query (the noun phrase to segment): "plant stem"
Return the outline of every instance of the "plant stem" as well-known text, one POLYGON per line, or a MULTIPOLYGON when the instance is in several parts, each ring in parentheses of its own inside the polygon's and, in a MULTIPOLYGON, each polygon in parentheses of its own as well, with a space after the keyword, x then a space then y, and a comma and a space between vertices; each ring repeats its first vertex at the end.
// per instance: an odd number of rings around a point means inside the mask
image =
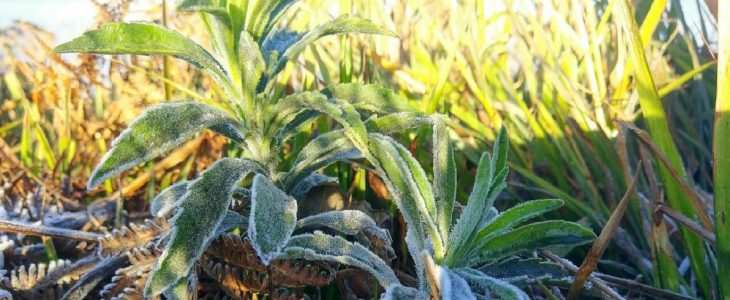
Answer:
POLYGON ((96 242, 102 236, 99 234, 81 231, 58 228, 53 227, 39 226, 4 220, 0 220, 0 232, 8 232, 38 236, 44 236, 68 239, 83 241, 87 241, 96 242))
POLYGON ((730 226, 728 218, 730 217, 730 140, 728 136, 730 132, 730 3, 726 1, 719 1, 718 30, 719 43, 717 91, 713 153, 713 162, 715 202, 714 206, 715 228, 718 269, 718 284, 720 291, 719 299, 730 300, 730 226))

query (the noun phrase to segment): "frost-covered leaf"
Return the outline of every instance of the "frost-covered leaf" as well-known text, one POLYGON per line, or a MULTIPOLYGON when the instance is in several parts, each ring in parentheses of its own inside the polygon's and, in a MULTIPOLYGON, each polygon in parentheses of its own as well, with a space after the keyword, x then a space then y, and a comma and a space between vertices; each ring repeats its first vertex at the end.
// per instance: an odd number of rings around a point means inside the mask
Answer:
POLYGON ((225 7, 221 5, 221 2, 217 0, 181 0, 177 7, 177 11, 182 12, 201 12, 210 13, 210 14, 227 16, 228 13, 225 7))
POLYGON ((187 191, 187 188, 190 182, 188 181, 182 181, 168 187, 159 193, 153 200, 150 205, 150 214, 156 217, 167 217, 173 215, 173 210, 177 207, 178 201, 184 196, 187 191))
MULTIPOLYGON (((454 271, 462 276, 477 293, 487 293, 491 295, 497 296, 497 299, 514 300, 529 300, 530 298, 519 288, 505 281, 491 277, 477 270, 469 268, 459 268, 454 271)), ((491 299, 493 297, 487 297, 487 299, 491 299)))
POLYGON ((244 31, 239 38, 238 56, 240 65, 242 70, 242 82, 244 90, 243 91, 249 95, 253 96, 256 92, 257 87, 265 69, 265 62, 258 45, 248 33, 244 31))
POLYGON ((251 7, 247 24, 247 30, 256 40, 261 41, 271 29, 281 15, 285 12, 287 8, 293 4, 297 0, 270 0, 266 1, 256 1, 254 5, 251 7))
POLYGON ((186 193, 181 200, 178 211, 172 221, 174 223, 168 244, 156 264, 145 287, 145 296, 150 297, 161 293, 184 277, 188 275, 191 267, 199 258, 211 240, 215 238, 216 230, 224 219, 236 184, 248 174, 257 170, 257 166, 250 161, 230 158, 223 158, 202 173, 199 178, 191 182, 186 193))
POLYGON ((480 268, 481 272, 488 276, 501 279, 508 282, 515 284, 533 283, 537 281, 546 279, 557 280, 567 279, 572 281, 571 274, 560 266, 553 263, 544 261, 538 258, 522 259, 515 257, 484 266, 480 268))
POLYGON ((197 279, 194 272, 189 274, 189 275, 182 278, 176 283, 171 287, 164 292, 163 293, 166 299, 173 300, 183 300, 196 299, 193 297, 193 293, 197 293, 197 279))
POLYGON ((505 231, 510 229, 519 224, 549 211, 559 208, 563 205, 563 201, 559 199, 545 199, 541 200, 535 200, 522 203, 507 210, 498 215, 492 222, 490 222, 478 232, 475 242, 500 234, 505 231))
POLYGON ((441 292, 442 300, 455 300, 459 299, 470 300, 477 300, 473 293, 467 281, 456 273, 445 267, 440 267, 441 271, 441 292))
POLYGON ((224 218, 221 222, 216 231, 216 236, 224 233, 236 228, 247 228, 249 223, 248 218, 234 211, 228 210, 225 214, 224 218))
POLYGON ((467 246, 474 238, 481 225, 485 223, 488 216, 487 212, 492 206, 494 201, 499 194, 506 186, 506 180, 508 173, 508 169, 506 164, 508 143, 504 129, 503 127, 497 138, 494 148, 495 153, 490 157, 486 151, 480 159, 474 184, 467 203, 450 236, 449 244, 449 248, 447 252, 447 261, 449 265, 460 265, 466 259, 474 259, 471 257, 467 258, 465 254, 475 250, 467 246))
POLYGON ((443 251, 443 244, 434 219, 436 214, 433 195, 425 173, 421 167, 409 151, 389 137, 379 134, 370 134, 370 147, 373 158, 373 162, 389 190, 392 194, 408 225, 414 227, 417 236, 414 240, 419 244, 415 246, 419 251, 425 249, 424 239, 430 239, 437 254, 443 251))
POLYGON ((134 22, 136 23, 109 23, 101 25, 98 29, 88 31, 81 36, 69 42, 61 44, 54 48, 54 52, 60 53, 79 52, 101 54, 126 54, 149 55, 171 55, 185 60, 209 72, 221 83, 225 85, 230 83, 224 68, 208 52, 195 42, 176 31, 155 24, 134 22))
POLYGON ((206 128, 210 128, 224 134, 229 137, 239 141, 243 139, 243 134, 240 130, 241 126, 237 121, 224 112, 205 104, 190 102, 175 102, 171 103, 163 103, 149 108, 140 116, 131 122, 128 128, 123 131, 112 143, 111 148, 103 157, 89 179, 88 188, 93 188, 105 180, 126 170, 136 165, 147 161, 174 148, 197 133, 206 128))
POLYGON ((398 113, 394 113, 379 117, 368 119, 365 124, 368 131, 369 132, 385 134, 390 134, 402 132, 402 131, 418 127, 423 125, 432 123, 434 117, 425 115, 420 112, 400 112, 398 113))
POLYGON ((448 132, 448 128, 441 118, 436 117, 433 128, 433 189, 434 196, 437 207, 437 224, 443 240, 448 240, 448 236, 451 225, 454 202, 456 197, 457 179, 453 150, 448 132))
POLYGON ((468 202, 456 224, 450 236, 447 253, 447 260, 450 265, 459 265, 459 262, 462 258, 459 252, 467 251, 464 246, 469 241, 472 234, 480 224, 482 217, 492 205, 487 200, 491 187, 491 177, 493 173, 491 170, 491 163, 488 154, 484 153, 481 158, 477 170, 477 174, 474 183, 472 191, 468 199, 468 202))
POLYGON ((404 286, 400 284, 393 284, 386 289, 385 293, 381 295, 381 300, 421 300, 428 299, 428 297, 417 289, 409 287, 404 286))
POLYGON ((295 199, 278 188, 264 176, 259 174, 255 176, 251 190, 251 211, 249 220, 248 235, 252 242, 257 254, 262 261, 266 265, 279 254, 286 244, 294 230, 296 225, 297 203, 295 199))
POLYGON ((362 157, 361 152, 353 146, 351 141, 342 130, 334 130, 318 136, 303 147, 289 172, 285 176, 283 180, 285 189, 293 192, 293 188, 312 173, 335 162, 350 159, 356 159, 362 157))
POLYGON ((555 246, 575 246, 588 243, 594 240, 596 236, 592 231, 576 223, 556 220, 529 224, 518 228, 495 237, 485 242, 480 250, 480 261, 494 261, 504 257, 523 252, 537 250, 555 246))
POLYGON ((301 38, 303 34, 301 33, 284 29, 279 29, 268 35, 261 45, 261 48, 263 53, 264 59, 267 64, 271 64, 275 63, 279 56, 285 52, 288 48, 301 38))
POLYGON ((399 282, 393 271, 383 260, 363 246, 357 243, 352 243, 340 237, 332 236, 317 231, 312 234, 305 234, 292 236, 284 251, 284 256, 291 258, 301 258, 311 260, 322 260, 334 262, 359 268, 372 274, 378 281, 380 285, 386 288, 393 284, 398 284, 399 282))
POLYGON ((320 25, 316 27, 302 36, 283 53, 270 73, 272 77, 283 69, 287 61, 291 60, 300 54, 308 45, 322 37, 330 35, 335 35, 353 33, 376 34, 391 36, 397 36, 392 32, 374 24, 368 20, 362 18, 345 15, 336 19, 320 25))
POLYGON ((362 211, 354 210, 341 210, 339 211, 330 211, 307 217, 297 222, 297 228, 303 228, 311 226, 322 226, 327 227, 348 235, 355 235, 360 232, 373 236, 390 244, 391 240, 388 231, 377 226, 376 222, 369 216, 362 211))
POLYGON ((338 179, 334 177, 330 177, 319 173, 313 173, 308 176, 302 180, 298 182, 290 192, 291 196, 300 201, 304 199, 304 198, 311 189, 318 186, 329 185, 336 185, 339 183, 338 179))
POLYGON ((330 86, 320 92, 331 98, 341 99, 350 103, 359 111, 365 111, 373 114, 384 115, 392 113, 405 112, 413 111, 413 108, 408 104, 407 99, 395 94, 391 89, 385 88, 377 84, 347 83, 343 83, 330 86))

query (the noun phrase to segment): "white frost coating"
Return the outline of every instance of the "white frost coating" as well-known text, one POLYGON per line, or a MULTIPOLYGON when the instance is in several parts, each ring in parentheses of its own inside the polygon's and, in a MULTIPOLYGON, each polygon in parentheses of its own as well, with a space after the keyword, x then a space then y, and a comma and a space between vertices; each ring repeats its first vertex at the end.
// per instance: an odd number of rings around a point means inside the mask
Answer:
MULTIPOLYGON (((444 245, 435 222, 431 217, 421 190, 413 178, 413 174, 406 174, 402 176, 409 191, 412 195, 413 203, 409 203, 405 201, 401 190, 395 186, 382 166, 377 161, 373 160, 373 164, 375 165, 384 181, 388 190, 393 196, 406 221, 409 226, 416 226, 416 230, 419 237, 418 241, 428 238, 439 245, 443 251, 444 245)), ((415 160, 405 148, 390 137, 380 134, 373 133, 369 135, 372 144, 376 144, 387 153, 387 157, 381 158, 392 160, 403 173, 406 170, 414 169, 425 178, 425 172, 416 161, 410 166, 400 155, 410 155, 408 157, 415 160)), ((416 248, 424 249, 423 243, 416 248)), ((431 193, 430 188, 428 193, 431 193)))
POLYGON ((441 267, 442 276, 442 280, 448 278, 448 289, 444 288, 443 280, 442 283, 442 299, 467 300, 477 300, 466 280, 457 274, 446 267, 441 267))
POLYGON ((237 136, 242 137, 243 133, 237 131, 240 126, 238 122, 226 113, 206 104, 191 102, 173 102, 159 104, 148 108, 138 117, 134 119, 124 131, 112 141, 110 150, 106 152, 90 176, 87 188, 92 189, 104 180, 109 178, 172 149, 202 130, 211 127, 226 128, 234 131, 237 136))
POLYGON ((251 211, 249 219, 248 235, 257 254, 265 265, 278 256, 291 237, 296 225, 297 204, 296 200, 279 189, 263 175, 257 174, 254 178, 251 190, 251 211))
POLYGON ((381 295, 381 300, 424 300, 428 299, 428 296, 418 290, 414 288, 404 286, 400 284, 394 284, 386 289, 385 293, 381 295))
POLYGON ((348 235, 355 235, 361 231, 368 235, 374 236, 383 241, 389 246, 391 242, 391 238, 387 230, 378 227, 375 221, 369 216, 362 211, 354 210, 342 210, 340 211, 330 211, 307 217, 297 222, 297 228, 302 228, 310 226, 325 226, 348 235))
POLYGON ((394 272, 383 260, 363 246, 356 242, 354 243, 348 241, 341 237, 327 235, 317 230, 313 234, 305 234, 293 236, 284 251, 284 256, 291 258, 301 258, 309 260, 324 260, 352 266, 362 269, 372 274, 378 281, 380 285, 386 288, 394 284, 400 284, 394 272))
POLYGON ((178 202, 187 191, 187 187, 190 181, 182 181, 168 187, 162 191, 155 197, 150 205, 150 212, 153 216, 160 217, 165 217, 173 215, 173 210, 178 207, 178 202))
POLYGON ((303 180, 298 183, 294 187, 290 192, 291 196, 298 200, 302 200, 311 189, 318 186, 329 185, 337 185, 340 181, 334 177, 330 177, 322 174, 316 173, 312 173, 303 180))
POLYGON ((458 274, 473 288, 478 290, 479 292, 490 293, 497 296, 501 299, 530 300, 527 294, 517 287, 505 281, 491 277, 477 270, 470 268, 460 268, 453 270, 458 274))
MULTIPOLYGON (((420 245, 423 245, 423 241, 418 241, 418 237, 413 228, 409 225, 407 229, 406 234, 405 240, 409 252, 413 256, 418 253, 421 253, 423 250, 420 245)), ((420 259, 412 259, 415 266, 416 273, 418 280, 418 287, 420 291, 426 290, 427 284, 425 280, 425 267, 423 261, 420 259)))
POLYGON ((391 134, 418 127, 432 122, 432 117, 423 115, 423 113, 417 112, 397 112, 380 117, 371 119, 366 122, 366 126, 370 132, 375 132, 383 134, 391 134))

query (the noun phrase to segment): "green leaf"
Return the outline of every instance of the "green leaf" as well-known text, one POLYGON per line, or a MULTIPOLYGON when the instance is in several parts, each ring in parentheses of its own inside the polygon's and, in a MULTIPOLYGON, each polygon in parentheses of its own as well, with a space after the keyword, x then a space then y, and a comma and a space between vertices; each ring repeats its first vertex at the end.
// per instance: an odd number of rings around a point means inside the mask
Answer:
POLYGON ((243 32, 240 37, 238 51, 239 64, 242 69, 242 77, 243 91, 247 97, 252 97, 256 93, 256 89, 265 69, 265 63, 258 45, 254 40, 247 32, 243 32))
POLYGON ((480 256, 482 261, 495 261, 507 256, 527 251, 532 251, 555 246, 575 246, 591 242, 596 238, 595 234, 590 230, 576 223, 564 221, 544 221, 523 226, 491 239, 485 243, 481 250, 480 256))
POLYGON ((206 50, 196 43, 178 32, 155 24, 135 22, 137 23, 109 23, 101 25, 99 29, 88 31, 81 36, 69 42, 56 46, 53 51, 59 53, 80 52, 102 54, 125 54, 148 55, 171 55, 185 60, 211 73, 215 79, 225 86, 230 86, 230 82, 224 68, 206 50))
POLYGON ((215 15, 228 16, 228 13, 225 7, 221 5, 220 1, 216 0, 182 0, 177 7, 177 11, 182 12, 202 12, 209 13, 215 15))
POLYGON ((240 228, 247 228, 249 223, 249 219, 235 211, 227 210, 224 217, 216 231, 216 236, 227 232, 233 229, 240 228))
POLYGON ((248 235, 257 254, 265 265, 278 256, 286 244, 294 230, 296 225, 297 201, 278 188, 264 176, 259 174, 254 179, 251 191, 251 211, 249 220, 248 235))
POLYGON ((282 14, 286 11, 287 8, 293 4, 297 0, 269 0, 267 1, 256 1, 256 3, 253 7, 247 22, 246 29, 255 40, 262 41, 282 14))
POLYGON ((362 18, 345 15, 336 19, 318 26, 313 29, 302 36, 283 53, 270 73, 270 78, 279 73, 284 67, 286 62, 298 56, 308 45, 322 37, 330 35, 334 35, 354 33, 375 34, 390 36, 397 36, 392 32, 374 24, 368 20, 362 18))
POLYGON ((171 287, 164 292, 163 293, 166 299, 175 300, 186 300, 191 299, 192 293, 197 292, 197 278, 195 278, 195 274, 191 273, 190 275, 182 278, 176 283, 171 287))
POLYGON ((342 210, 338 211, 330 211, 310 216, 300 220, 297 223, 297 229, 300 229, 312 226, 323 226, 340 232, 347 235, 356 235, 361 232, 369 236, 373 236, 379 239, 389 246, 392 242, 388 231, 377 226, 376 222, 369 216, 362 211, 354 210, 342 210))
POLYGON ((181 200, 179 209, 172 221, 173 225, 168 244, 156 264, 145 286, 145 297, 151 297, 161 293, 189 274, 190 269, 199 258, 207 246, 216 236, 217 229, 224 219, 237 183, 250 173, 259 169, 252 161, 229 158, 223 158, 202 173, 199 178, 191 182, 186 193, 181 200))
POLYGON ((425 249, 424 240, 430 237, 437 257, 443 254, 443 244, 435 220, 435 205, 430 185, 426 178, 426 174, 410 152, 391 138, 380 134, 372 133, 370 137, 370 148, 373 158, 373 163, 383 179, 388 189, 392 194, 398 207, 402 212, 408 226, 413 226, 417 236, 412 239, 418 243, 414 248, 419 251, 425 249))
POLYGON ((373 114, 386 115, 384 114, 413 111, 413 108, 408 104, 407 99, 397 95, 390 89, 381 86, 377 84, 347 83, 331 85, 321 92, 330 98, 334 98, 344 100, 350 103, 359 111, 366 111, 373 114))
POLYGON ((572 277, 567 270, 556 264, 544 261, 538 258, 520 259, 522 258, 512 258, 484 266, 479 270, 486 275, 495 278, 500 278, 513 284, 524 284, 535 283, 542 280, 549 279, 552 281, 561 280, 567 280, 572 283, 572 277))
POLYGON ((166 217, 173 214, 173 210, 177 207, 179 201, 187 192, 187 188, 190 182, 188 181, 182 181, 167 188, 159 193, 153 200, 150 205, 150 214, 157 217, 166 217))
POLYGON ((309 191, 313 188, 318 186, 333 185, 338 186, 339 182, 337 178, 333 177, 326 176, 322 174, 317 173, 313 173, 297 183, 291 191, 290 195, 299 201, 303 200, 309 191))
POLYGON ((123 131, 112 143, 112 148, 103 157, 89 179, 88 188, 91 189, 107 179, 141 163, 148 161, 153 158, 174 148, 197 133, 206 128, 210 128, 236 140, 243 140, 243 134, 240 130, 241 126, 237 121, 224 112, 205 104, 190 102, 176 102, 172 103, 162 103, 147 109, 143 114, 131 122, 128 128, 123 131))
POLYGON ((448 265, 458 265, 463 258, 461 254, 468 250, 465 246, 471 238, 475 230, 482 224, 482 220, 488 210, 491 206, 491 202, 488 198, 492 187, 491 182, 493 171, 492 172, 491 160, 488 154, 484 153, 480 159, 474 184, 466 206, 456 224, 450 236, 447 253, 447 261, 448 265))
POLYGON ((423 125, 433 123, 433 116, 427 116, 420 112, 401 112, 399 113, 394 113, 379 117, 368 119, 365 124, 368 132, 372 132, 384 134, 390 134, 399 133, 406 130, 419 127, 423 125))
POLYGON ((443 240, 447 241, 451 225, 454 202, 456 198, 457 178, 453 150, 448 132, 448 128, 441 118, 437 118, 433 127, 433 157, 434 187, 433 192, 437 207, 437 221, 439 230, 443 240))
POLYGON ((378 281, 380 285, 386 288, 393 284, 398 284, 399 282, 392 269, 381 259, 376 255, 361 245, 356 243, 352 243, 340 237, 327 235, 321 232, 317 231, 312 234, 305 234, 293 236, 284 251, 286 257, 293 258, 301 258, 309 260, 323 260, 342 264, 359 268, 372 274, 378 281))
POLYGON ((491 236, 498 235, 525 221, 540 215, 544 213, 558 208, 562 206, 564 202, 559 199, 545 199, 543 200, 536 200, 525 202, 511 208, 498 215, 495 219, 480 230, 477 234, 475 242, 485 239, 491 236))
POLYGON ((360 151, 355 148, 342 130, 335 130, 321 135, 316 138, 303 147, 289 172, 284 177, 282 180, 285 190, 293 192, 296 186, 315 171, 325 167, 334 162, 349 159, 354 159, 362 157, 360 151))

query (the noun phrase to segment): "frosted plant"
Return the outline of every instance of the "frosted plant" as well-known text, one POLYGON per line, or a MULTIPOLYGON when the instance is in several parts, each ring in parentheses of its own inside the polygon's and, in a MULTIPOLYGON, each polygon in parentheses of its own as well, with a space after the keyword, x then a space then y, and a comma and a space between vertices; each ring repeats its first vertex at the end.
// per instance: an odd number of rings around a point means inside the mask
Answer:
MULTIPOLYGON (((386 299, 434 298, 449 299, 530 299, 518 286, 541 280, 558 284, 562 280, 567 280, 570 276, 554 265, 534 259, 523 259, 516 255, 555 246, 574 246, 588 243, 595 238, 593 232, 575 223, 562 221, 545 221, 522 225, 526 221, 561 206, 564 202, 556 199, 538 200, 526 202, 500 213, 492 206, 498 195, 506 186, 508 141, 504 129, 499 132, 494 148, 494 155, 484 153, 480 159, 474 184, 466 205, 458 219, 453 216, 457 179, 452 147, 448 138, 448 130, 440 116, 430 116, 427 122, 433 124, 433 180, 429 181, 425 171, 407 149, 388 136, 378 133, 369 133, 369 147, 370 159, 393 196, 407 223, 407 246, 415 261, 419 282, 418 289, 395 284, 390 286, 382 296, 386 299)), ((413 117, 414 126, 421 124, 419 117, 413 117)), ((411 122, 399 122, 406 128, 411 122)))
MULTIPOLYGON (((282 15, 296 0, 227 1, 223 0, 183 0, 178 7, 178 11, 199 13, 208 32, 212 48, 208 50, 174 30, 148 23, 108 23, 54 49, 58 53, 77 52, 105 54, 169 55, 186 60, 210 75, 230 100, 220 106, 184 101, 160 104, 149 108, 116 138, 89 178, 88 188, 93 188, 112 177, 167 152, 205 129, 210 129, 227 137, 242 149, 240 157, 222 159, 207 169, 196 179, 176 184, 161 192, 151 205, 151 212, 157 217, 168 218, 171 226, 168 236, 157 241, 164 248, 145 279, 144 296, 150 297, 162 294, 182 297, 196 281, 191 269, 212 241, 221 234, 233 228, 245 228, 256 253, 265 265, 274 259, 292 257, 330 261, 356 266, 373 273, 385 287, 399 283, 386 263, 365 246, 319 232, 291 236, 295 228, 318 224, 328 226, 345 234, 362 233, 380 241, 379 245, 390 245, 390 237, 373 226, 374 222, 365 215, 356 213, 330 214, 307 220, 298 225, 296 218, 297 200, 290 195, 300 198, 312 187, 333 181, 315 171, 339 160, 368 157, 369 132, 387 133, 403 114, 391 115, 409 109, 403 99, 376 85, 338 84, 319 91, 304 92, 280 97, 274 90, 277 75, 310 44, 323 36, 353 33, 377 34, 395 36, 390 32, 362 18, 342 16, 302 33, 274 28, 282 15), (303 149, 291 168, 284 167, 280 153, 287 140, 307 126, 319 115, 327 115, 343 127, 332 134, 322 134, 303 149), (246 217, 228 209, 234 197, 251 197, 251 213, 246 217), (247 176, 255 176, 250 189, 239 185, 247 176), (344 219, 342 228, 332 223, 344 219)), ((410 120, 419 118, 417 113, 408 113, 410 120)))

